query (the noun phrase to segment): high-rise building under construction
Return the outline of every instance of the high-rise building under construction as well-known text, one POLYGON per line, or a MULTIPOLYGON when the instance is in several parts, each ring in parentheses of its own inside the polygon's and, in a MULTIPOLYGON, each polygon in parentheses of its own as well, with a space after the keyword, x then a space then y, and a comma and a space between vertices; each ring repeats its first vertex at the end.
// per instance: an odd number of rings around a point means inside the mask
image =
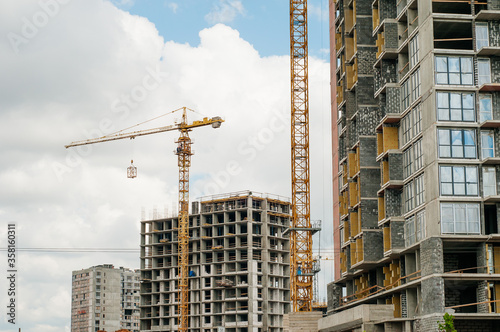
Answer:
POLYGON ((329 300, 328 317, 322 320, 320 329, 331 331, 435 331, 445 312, 453 313, 457 331, 498 331, 500 307, 500 131, 500 1, 430 0, 330 0, 332 72, 333 151, 336 264, 335 281, 328 286, 329 300))
MULTIPOLYGON (((189 217, 189 331, 214 332, 223 329, 227 332, 276 332, 283 331, 283 314, 290 312, 289 255, 290 247, 286 232, 290 225, 290 201, 282 197, 246 191, 207 197, 192 203, 192 212, 189 217)), ((141 221, 141 331, 173 331, 178 329, 179 320, 178 259, 178 217, 141 221)))

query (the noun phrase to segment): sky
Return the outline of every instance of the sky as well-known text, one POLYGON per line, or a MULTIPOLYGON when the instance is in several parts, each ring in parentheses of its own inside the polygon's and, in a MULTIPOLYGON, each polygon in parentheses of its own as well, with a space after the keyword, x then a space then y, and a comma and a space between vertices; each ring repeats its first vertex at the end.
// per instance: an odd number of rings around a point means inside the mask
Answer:
MULTIPOLYGON (((69 149, 63 147, 70 142, 104 135, 135 125, 185 106, 197 111, 189 114, 189 122, 204 117, 222 116, 225 121, 219 129, 204 127, 192 131, 194 155, 191 170, 191 201, 201 196, 245 190, 291 197, 290 154, 290 94, 288 4, 281 0, 194 0, 172 1, 140 0, 5 0, 0 3, 0 208, 0 268, 7 277, 7 225, 15 223, 17 248, 16 325, 8 324, 4 309, 0 313, 0 331, 46 332, 70 331, 71 271, 101 264, 137 268, 141 217, 152 218, 154 209, 169 216, 176 210, 178 171, 176 157, 173 153, 178 132, 172 132, 69 149), (127 179, 126 171, 132 158, 139 171, 136 179, 127 179)), ((320 239, 316 235, 314 246, 326 256, 332 255, 332 203, 330 95, 328 41, 328 0, 309 0, 309 51, 311 175, 312 219, 324 221, 320 239)), ((326 293, 326 283, 333 280, 333 262, 324 260, 319 280, 322 299, 326 293)), ((180 116, 175 112, 136 128, 143 129, 173 124, 180 116)), ((0 277, 0 300, 3 309, 7 304, 8 278, 0 277)))

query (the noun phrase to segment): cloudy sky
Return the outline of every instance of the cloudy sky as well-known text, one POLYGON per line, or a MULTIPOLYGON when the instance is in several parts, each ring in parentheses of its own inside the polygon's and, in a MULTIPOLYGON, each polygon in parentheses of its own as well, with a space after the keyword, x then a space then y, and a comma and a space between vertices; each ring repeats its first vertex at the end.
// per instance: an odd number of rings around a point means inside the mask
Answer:
MULTIPOLYGON (((199 112, 188 114, 191 121, 206 116, 221 116, 226 120, 220 129, 200 128, 191 133, 195 150, 191 170, 191 197, 245 190, 290 196, 290 125, 288 2, 281 0, 22 0, 0 1, 0 221, 0 248, 6 248, 7 223, 14 222, 17 228, 18 247, 23 249, 17 258, 18 326, 7 324, 4 309, 0 313, 0 331, 46 332, 70 330, 71 271, 106 263, 138 269, 139 222, 144 208, 146 218, 156 209, 170 215, 176 207, 178 173, 176 157, 173 153, 177 131, 67 150, 63 146, 74 141, 108 134, 186 106, 199 112), (132 158, 138 169, 137 179, 126 179, 126 170, 132 158), (96 248, 120 249, 116 251, 92 252, 96 248)), ((325 255, 331 247, 331 149, 328 47, 328 0, 310 0, 310 73, 312 218, 324 220, 321 244, 325 255)), ((166 115, 137 129, 173 124, 180 115, 166 115)), ((332 263, 324 262, 320 280, 323 295, 332 272, 332 263)), ((7 288, 6 278, 0 277, 1 307, 5 309, 7 288)), ((2 250, 0 265, 3 271, 7 271, 7 257, 2 250)))

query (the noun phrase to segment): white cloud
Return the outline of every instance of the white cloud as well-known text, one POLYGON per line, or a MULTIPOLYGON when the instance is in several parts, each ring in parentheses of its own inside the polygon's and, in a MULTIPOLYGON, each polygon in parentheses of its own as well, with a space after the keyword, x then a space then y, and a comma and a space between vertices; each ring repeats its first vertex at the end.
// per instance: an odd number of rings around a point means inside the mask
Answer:
POLYGON ((329 8, 328 1, 326 0, 320 0, 321 4, 319 5, 318 5, 311 3, 308 6, 308 13, 309 17, 313 17, 321 21, 326 21, 326 23, 329 19, 329 8))
POLYGON ((244 6, 240 0, 219 0, 219 4, 214 4, 212 10, 205 16, 205 20, 210 24, 223 23, 229 23, 233 21, 238 15, 243 15, 245 12, 244 6))
MULTIPOLYGON (((4 162, 0 164, 0 206, 2 219, 17 222, 20 247, 139 248, 139 224, 141 205, 149 209, 155 205, 172 209, 177 198, 178 171, 176 157, 173 153, 177 132, 93 145, 87 153, 64 149, 64 144, 86 138, 86 133, 101 130, 104 123, 120 129, 186 105, 208 116, 221 115, 226 121, 220 129, 200 128, 192 132, 195 154, 192 159, 191 176, 191 198, 206 194, 236 191, 247 189, 290 196, 289 59, 285 56, 263 57, 233 29, 221 24, 200 32, 200 44, 196 46, 163 41, 152 23, 144 18, 131 15, 102 0, 74 0, 16 55, 13 51, 0 52, 0 123, 0 153, 4 162), (140 100, 129 99, 156 67, 161 73, 161 82, 140 100), (139 174, 135 180, 126 179, 125 170, 133 158, 139 174), (61 182, 54 169, 55 163, 64 167, 61 182), (118 99, 122 108, 113 107, 118 99)), ((71 271, 105 263, 134 268, 139 267, 139 257, 133 254, 91 253, 42 253, 20 252, 19 302, 24 332, 66 331, 70 321, 71 271)), ((326 196, 331 195, 329 160, 331 156, 329 129, 329 65, 312 57, 310 62, 312 219, 330 220, 331 216, 323 206, 326 196)), ((177 116, 167 116, 149 126, 153 127, 172 123, 177 116)), ((18 20, 9 20, 3 28, 7 31, 19 29, 18 20)), ((22 16, 38 8, 33 6, 19 11, 22 16)), ((0 241, 5 238, 5 224, 0 224, 0 241)), ((9 50, 8 41, 1 39, 0 49, 9 50)), ((9 5, 2 2, 0 12, 9 12, 9 5)), ((9 326, 0 321, 0 330, 9 330, 9 326)), ((5 278, 0 278, 0 289, 5 289, 5 278)), ((202 116, 189 114, 191 121, 202 116)), ((244 12, 242 7, 234 9, 238 13, 244 12)), ((333 234, 326 228, 323 234, 333 234)))
POLYGON ((136 0, 112 0, 112 1, 116 6, 123 7, 130 7, 134 5, 135 1, 136 0))
POLYGON ((173 13, 177 13, 177 11, 179 7, 180 6, 176 3, 174 2, 170 2, 166 5, 172 10, 173 13))

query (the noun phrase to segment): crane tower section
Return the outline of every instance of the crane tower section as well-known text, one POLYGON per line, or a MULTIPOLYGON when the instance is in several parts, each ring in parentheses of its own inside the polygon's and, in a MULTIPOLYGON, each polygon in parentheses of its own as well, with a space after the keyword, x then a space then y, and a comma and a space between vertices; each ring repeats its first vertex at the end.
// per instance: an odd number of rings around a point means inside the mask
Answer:
POLYGON ((308 78, 307 1, 290 0, 290 45, 291 67, 291 125, 292 183, 292 224, 290 229, 291 273, 291 296, 293 312, 306 311, 312 311, 313 281, 312 230, 310 216, 310 182, 309 159, 309 111, 308 78))

